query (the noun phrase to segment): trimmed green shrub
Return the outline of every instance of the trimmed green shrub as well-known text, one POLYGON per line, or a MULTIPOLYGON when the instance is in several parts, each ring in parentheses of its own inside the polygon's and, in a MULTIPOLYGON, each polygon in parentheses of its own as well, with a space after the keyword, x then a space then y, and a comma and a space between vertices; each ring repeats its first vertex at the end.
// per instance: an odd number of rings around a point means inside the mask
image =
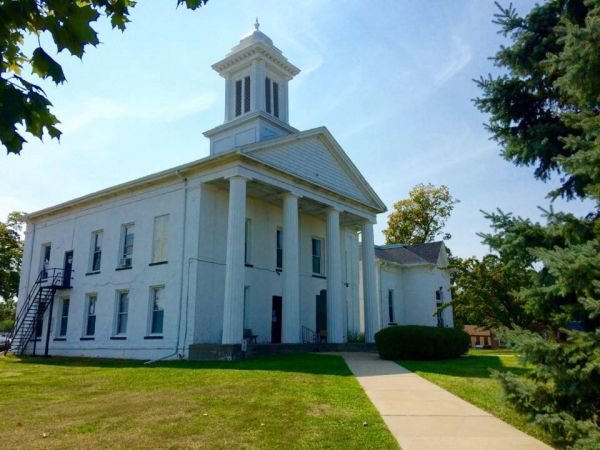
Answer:
POLYGON ((381 330, 374 335, 377 349, 381 358, 386 360, 407 359, 438 359, 455 358, 467 352, 470 346, 470 336, 462 330, 451 328, 440 328, 425 326, 409 325, 407 326, 391 326, 381 330))

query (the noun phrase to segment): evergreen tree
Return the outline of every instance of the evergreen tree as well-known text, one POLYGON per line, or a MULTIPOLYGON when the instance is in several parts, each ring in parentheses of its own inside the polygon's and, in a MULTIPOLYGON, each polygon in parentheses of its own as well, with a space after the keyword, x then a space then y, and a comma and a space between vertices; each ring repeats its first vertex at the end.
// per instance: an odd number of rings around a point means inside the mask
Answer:
POLYGON ((554 174, 560 174, 560 187, 549 193, 549 198, 588 199, 594 204, 585 218, 551 210, 545 213, 546 223, 540 224, 499 212, 488 215, 494 232, 484 236, 484 242, 499 253, 511 254, 515 261, 537 269, 537 273, 518 295, 528 313, 543 320, 538 332, 516 328, 504 336, 534 369, 526 380, 509 374, 498 374, 510 401, 554 435, 556 446, 579 449, 600 448, 600 101, 600 0, 552 0, 535 7, 523 18, 512 7, 502 8, 496 18, 503 34, 510 39, 512 45, 501 48, 493 60, 506 73, 500 76, 483 78, 477 81, 483 95, 475 100, 477 107, 490 115, 488 129, 501 147, 503 156, 518 165, 535 166, 535 178, 547 180, 554 174))

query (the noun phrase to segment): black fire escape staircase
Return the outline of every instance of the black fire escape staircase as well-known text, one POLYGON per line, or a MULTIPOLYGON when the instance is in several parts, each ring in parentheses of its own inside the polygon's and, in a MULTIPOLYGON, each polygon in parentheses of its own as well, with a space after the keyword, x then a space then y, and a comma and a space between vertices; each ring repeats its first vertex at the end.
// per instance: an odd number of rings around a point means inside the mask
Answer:
POLYGON ((36 332, 42 325, 45 311, 49 308, 49 318, 46 333, 46 342, 44 355, 48 357, 48 349, 51 327, 53 306, 55 295, 57 290, 71 288, 71 271, 62 269, 44 269, 40 273, 25 300, 16 317, 13 329, 9 335, 10 348, 13 354, 18 355, 22 355, 27 347, 28 343, 33 339, 33 355, 35 355, 37 338, 36 332))

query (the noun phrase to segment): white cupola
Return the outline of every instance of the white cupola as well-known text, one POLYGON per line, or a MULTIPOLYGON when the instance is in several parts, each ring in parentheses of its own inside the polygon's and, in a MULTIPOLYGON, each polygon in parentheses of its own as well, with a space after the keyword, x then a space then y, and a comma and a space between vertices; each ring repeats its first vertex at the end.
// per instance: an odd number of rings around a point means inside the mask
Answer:
POLYGON ((273 45, 272 40, 260 30, 260 26, 257 19, 253 30, 242 38, 237 46, 232 48, 225 58, 212 66, 225 80, 225 123, 204 133, 211 141, 211 154, 222 153, 243 145, 292 133, 298 131, 289 125, 288 82, 301 71, 288 61, 279 49, 273 45))

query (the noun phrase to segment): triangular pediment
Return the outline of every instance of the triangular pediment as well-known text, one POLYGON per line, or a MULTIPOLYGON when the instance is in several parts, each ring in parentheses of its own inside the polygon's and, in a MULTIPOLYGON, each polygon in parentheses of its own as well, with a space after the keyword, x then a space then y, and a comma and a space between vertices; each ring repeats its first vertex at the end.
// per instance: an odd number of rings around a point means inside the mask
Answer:
POLYGON ((263 141, 241 149, 241 153, 266 164, 289 173, 370 206, 382 212, 386 210, 383 203, 326 128, 315 129, 268 141, 263 141))

